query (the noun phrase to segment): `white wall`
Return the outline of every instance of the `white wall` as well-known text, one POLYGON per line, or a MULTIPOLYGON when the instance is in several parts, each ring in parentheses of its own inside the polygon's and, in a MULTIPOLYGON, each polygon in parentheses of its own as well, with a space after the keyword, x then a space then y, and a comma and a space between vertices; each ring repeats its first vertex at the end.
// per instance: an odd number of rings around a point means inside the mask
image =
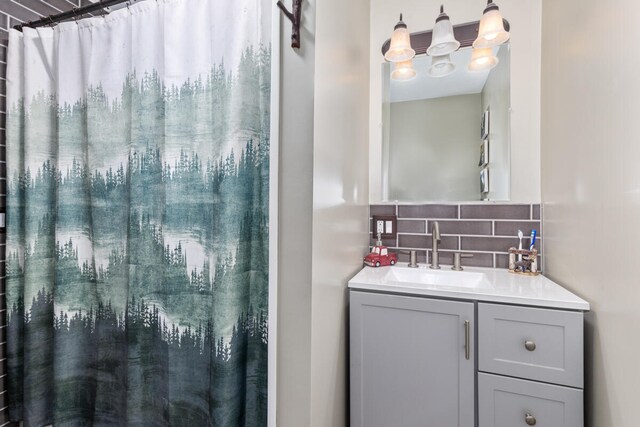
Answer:
POLYGON ((586 341, 586 425, 592 427, 634 427, 638 425, 638 413, 640 374, 638 333, 640 322, 640 277, 637 266, 640 249, 640 144, 637 139, 640 134, 640 82, 639 78, 640 3, 636 0, 617 0, 603 3, 596 0, 543 0, 542 107, 542 195, 544 207, 544 263, 547 275, 591 302, 592 311, 586 317, 585 337, 586 341))
POLYGON ((277 427, 297 427, 310 425, 311 391, 311 289, 313 178, 313 115, 315 48, 315 0, 304 0, 303 5, 303 27, 300 51, 293 50, 290 46, 291 25, 287 19, 281 19, 281 87, 279 162, 279 229, 278 292, 277 371, 277 427))
MULTIPOLYGON (((541 0, 506 1, 497 2, 504 16, 511 24, 511 107, 511 202, 540 202, 540 56, 541 0)), ((389 38, 401 11, 410 31, 414 32, 432 29, 442 0, 371 0, 370 55, 370 190, 370 201, 376 202, 381 200, 382 139, 381 78, 380 65, 383 61, 381 47, 385 40, 389 38)), ((444 4, 454 25, 479 20, 487 1, 477 0, 460 0, 444 4)))
POLYGON ((279 238, 277 417, 277 427, 340 426, 348 424, 346 285, 348 279, 360 268, 368 243, 368 71, 369 0, 356 0, 345 3, 335 0, 325 0, 316 5, 316 0, 303 0, 302 48, 297 51, 290 48, 290 22, 282 20, 279 197, 279 238))
POLYGON ((324 0, 317 5, 316 38, 314 151, 313 166, 313 214, 311 372, 311 426, 326 427, 348 426, 348 350, 347 282, 362 266, 362 258, 368 249, 368 138, 369 0, 324 0))
POLYGON ((480 94, 470 94, 412 101, 390 103, 390 139, 392 148, 389 152, 388 171, 389 199, 394 200, 424 200, 443 201, 480 200, 479 167, 478 167, 480 143, 479 134, 479 118, 483 112, 480 94), (416 171, 421 171, 421 176, 416 177, 416 171))

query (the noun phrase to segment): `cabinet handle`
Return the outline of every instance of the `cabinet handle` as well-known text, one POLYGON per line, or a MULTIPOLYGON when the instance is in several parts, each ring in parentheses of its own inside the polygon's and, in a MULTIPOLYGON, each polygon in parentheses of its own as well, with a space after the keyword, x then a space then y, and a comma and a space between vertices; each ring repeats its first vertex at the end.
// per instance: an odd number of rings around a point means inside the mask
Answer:
POLYGON ((465 320, 464 324, 465 332, 465 356, 466 360, 470 360, 470 322, 469 320, 465 320))
POLYGON ((525 421, 528 426, 534 426, 538 423, 537 422, 536 418, 532 415, 528 413, 526 413, 525 416, 525 421))
POLYGON ((536 345, 534 341, 530 340, 526 340, 524 344, 526 349, 529 351, 533 351, 536 349, 536 345))

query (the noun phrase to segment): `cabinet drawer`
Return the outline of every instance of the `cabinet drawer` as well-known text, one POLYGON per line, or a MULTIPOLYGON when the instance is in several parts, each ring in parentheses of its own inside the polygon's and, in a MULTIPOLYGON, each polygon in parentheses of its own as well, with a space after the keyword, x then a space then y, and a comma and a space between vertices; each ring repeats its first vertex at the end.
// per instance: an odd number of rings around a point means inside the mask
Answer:
POLYGON ((489 304, 478 304, 478 315, 479 371, 494 373, 576 387, 583 388, 583 313, 575 312, 489 304))
POLYGON ((583 390, 540 383, 531 381, 505 377, 489 374, 479 373, 478 378, 479 410, 478 408, 479 427, 525 427, 532 425, 539 427, 583 427, 583 390))

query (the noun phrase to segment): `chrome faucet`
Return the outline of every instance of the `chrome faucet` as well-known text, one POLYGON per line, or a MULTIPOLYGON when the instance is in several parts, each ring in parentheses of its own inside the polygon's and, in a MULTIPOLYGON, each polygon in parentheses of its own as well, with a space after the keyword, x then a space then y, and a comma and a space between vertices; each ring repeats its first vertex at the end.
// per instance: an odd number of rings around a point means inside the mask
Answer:
POLYGON ((432 255, 430 267, 432 269, 440 269, 438 247, 438 243, 441 239, 439 227, 439 223, 435 220, 432 224, 431 232, 432 236, 432 255))

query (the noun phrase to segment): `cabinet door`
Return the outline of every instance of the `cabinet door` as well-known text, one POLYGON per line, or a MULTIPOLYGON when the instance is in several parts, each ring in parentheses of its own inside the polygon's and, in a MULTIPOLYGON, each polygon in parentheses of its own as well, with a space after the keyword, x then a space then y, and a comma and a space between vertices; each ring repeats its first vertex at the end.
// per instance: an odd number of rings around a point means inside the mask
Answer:
POLYGON ((351 427, 411 427, 415 426, 444 427, 473 427, 475 407, 474 354, 474 304, 416 297, 410 297, 350 291, 350 347, 351 427))
POLYGON ((502 376, 478 373, 479 412, 479 427, 513 427, 534 425, 538 427, 583 427, 583 390, 502 376))

